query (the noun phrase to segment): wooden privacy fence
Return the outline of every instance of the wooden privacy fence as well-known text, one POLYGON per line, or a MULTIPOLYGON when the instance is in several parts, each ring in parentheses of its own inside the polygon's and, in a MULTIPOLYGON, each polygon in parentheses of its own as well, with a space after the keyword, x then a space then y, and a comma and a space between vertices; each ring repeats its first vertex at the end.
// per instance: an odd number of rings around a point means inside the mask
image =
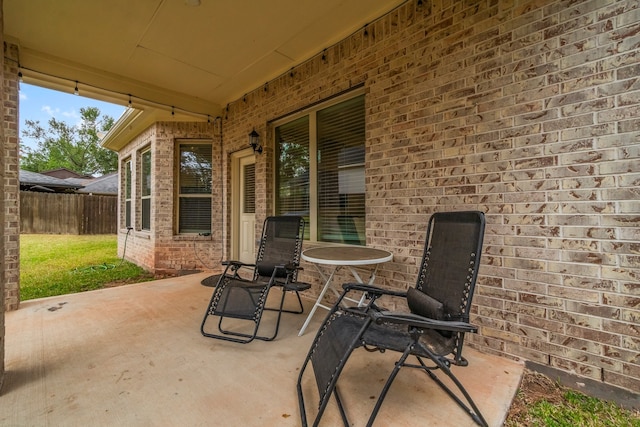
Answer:
POLYGON ((117 230, 117 196, 102 196, 78 194, 44 193, 20 191, 20 232, 27 234, 70 234, 74 235, 97 234, 115 234, 117 230))

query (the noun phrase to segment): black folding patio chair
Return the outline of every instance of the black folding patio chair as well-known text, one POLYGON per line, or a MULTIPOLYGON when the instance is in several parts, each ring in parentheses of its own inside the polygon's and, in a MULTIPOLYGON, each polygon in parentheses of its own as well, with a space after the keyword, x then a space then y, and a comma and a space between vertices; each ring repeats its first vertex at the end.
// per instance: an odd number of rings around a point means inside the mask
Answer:
POLYGON ((282 312, 301 314, 303 307, 299 292, 308 289, 310 284, 297 282, 297 276, 304 233, 305 222, 301 216, 272 216, 265 220, 255 264, 248 264, 237 261, 224 261, 225 270, 219 277, 201 325, 201 332, 204 336, 242 343, 247 343, 255 339, 270 341, 277 336, 282 312), (258 334, 262 317, 265 310, 274 310, 278 312, 272 335, 258 334), (282 295, 278 307, 266 307, 267 299, 270 290, 273 286, 282 288, 282 295), (285 297, 288 291, 296 293, 299 308, 292 310, 284 309, 285 297), (247 267, 253 270, 252 278, 241 278, 240 270, 247 267), (217 318, 217 332, 212 325, 217 318))
MULTIPOLYGON (((464 333, 478 331, 469 321, 469 313, 480 261, 485 221, 482 212, 449 212, 433 214, 429 220, 424 251, 416 285, 405 292, 388 290, 360 284, 344 284, 344 291, 320 327, 299 374, 297 386, 302 425, 308 424, 302 383, 306 369, 311 364, 318 391, 318 410, 313 425, 318 425, 332 394, 336 399, 337 406, 345 426, 350 425, 338 388, 339 377, 353 350, 359 347, 372 351, 390 350, 402 353, 390 374, 371 412, 367 425, 372 425, 390 387, 400 369, 404 367, 421 369, 433 380, 479 425, 486 427, 487 423, 469 394, 450 369, 450 365, 467 366, 468 362, 462 355, 464 333), (365 307, 344 308, 345 296, 352 291, 366 291, 367 303, 365 307), (383 310, 382 305, 388 298, 398 298, 405 302, 410 311, 394 312, 383 310), (455 386, 448 387, 436 373, 439 369, 455 386), (409 356, 414 356, 418 363, 409 363, 409 356)), ((368 396, 362 396, 361 402, 369 401, 368 396)))

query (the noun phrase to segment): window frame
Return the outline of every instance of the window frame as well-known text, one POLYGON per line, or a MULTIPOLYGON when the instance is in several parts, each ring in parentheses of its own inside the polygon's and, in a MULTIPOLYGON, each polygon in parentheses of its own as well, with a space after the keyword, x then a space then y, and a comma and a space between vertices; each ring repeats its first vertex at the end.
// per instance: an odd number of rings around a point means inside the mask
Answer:
POLYGON ((213 140, 209 139, 196 139, 180 138, 175 140, 175 144, 174 148, 175 158, 174 199, 174 234, 179 235, 201 235, 212 232, 213 221, 212 217, 213 213, 213 162, 214 158, 213 147, 213 140), (181 160, 181 145, 207 145, 211 147, 211 180, 209 193, 181 193, 181 171, 182 167, 181 160), (209 201, 211 215, 209 217, 209 228, 205 230, 195 231, 180 231, 181 206, 180 201, 183 198, 207 198, 209 201))
POLYGON ((139 230, 150 232, 152 228, 152 220, 151 222, 152 213, 153 173, 153 156, 150 146, 140 150, 140 165, 139 169, 140 197, 139 196, 140 204, 139 230), (147 178, 145 174, 145 156, 149 155, 148 188, 149 194, 145 194, 145 188, 146 190, 145 182, 147 178), (145 216, 145 211, 144 206, 146 200, 149 205, 148 219, 145 216), (145 228, 146 224, 146 220, 148 220, 148 228, 145 228))
MULTIPOLYGON (((366 131, 366 89, 362 87, 339 95, 300 110, 296 112, 277 119, 270 122, 272 131, 273 147, 277 153, 276 129, 281 126, 306 116, 309 116, 309 223, 307 227, 308 235, 305 236, 305 240, 316 243, 323 244, 337 244, 334 242, 318 240, 319 205, 318 204, 318 183, 319 179, 318 174, 318 137, 317 114, 319 111, 361 96, 365 97, 364 117, 365 121, 365 133, 366 131)), ((272 204, 274 211, 278 204, 278 182, 277 155, 273 155, 273 195, 272 204)), ((366 236, 364 236, 364 243, 360 246, 366 246, 366 236)), ((365 204, 366 202, 366 185, 365 187, 365 204)), ((366 150, 366 134, 364 142, 366 150)), ((364 215, 366 216, 366 205, 364 215)))
POLYGON ((132 212, 133 205, 132 201, 133 191, 133 187, 132 180, 133 176, 132 161, 131 157, 129 157, 123 161, 122 165, 124 173, 122 174, 123 180, 123 203, 122 207, 123 211, 123 215, 122 219, 124 224, 124 227, 128 229, 133 227, 133 210, 132 212))

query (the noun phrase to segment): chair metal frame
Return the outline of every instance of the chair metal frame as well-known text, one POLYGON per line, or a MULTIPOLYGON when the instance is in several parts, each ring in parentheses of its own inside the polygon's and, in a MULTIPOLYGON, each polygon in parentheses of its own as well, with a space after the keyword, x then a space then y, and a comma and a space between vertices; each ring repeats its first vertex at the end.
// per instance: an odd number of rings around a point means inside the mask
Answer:
POLYGON ((379 306, 383 297, 407 299, 408 292, 384 289, 373 286, 354 283, 345 284, 343 292, 318 331, 298 376, 297 388, 302 426, 308 425, 302 382, 307 366, 312 365, 319 396, 318 412, 312 426, 318 425, 332 395, 334 396, 344 425, 351 426, 337 384, 341 373, 351 354, 359 346, 371 351, 395 351, 402 354, 396 363, 381 392, 370 415, 367 426, 372 425, 391 386, 401 368, 405 367, 422 370, 433 380, 480 426, 488 425, 469 393, 451 371, 451 365, 467 366, 468 362, 462 355, 464 333, 477 333, 477 328, 469 323, 469 314, 480 262, 485 224, 484 213, 475 211, 465 212, 443 212, 433 214, 429 220, 424 251, 415 289, 420 290, 429 279, 432 234, 441 223, 452 222, 454 227, 457 222, 473 223, 475 235, 467 272, 460 299, 452 309, 450 301, 446 301, 445 310, 452 314, 440 319, 433 318, 411 312, 389 312, 379 306), (351 291, 366 292, 367 304, 362 307, 345 307, 343 303, 351 291), (434 372, 438 370, 442 371, 453 383, 457 392, 451 389, 434 372), (407 363, 409 356, 417 358, 417 363, 407 363))
POLYGON ((299 292, 310 288, 310 284, 297 281, 304 233, 305 221, 301 216, 269 216, 264 222, 255 264, 249 264, 234 260, 222 262, 225 267, 216 284, 200 328, 202 336, 246 344, 256 339, 267 341, 275 339, 278 334, 282 313, 303 314, 304 309, 299 292), (277 233, 278 224, 285 224, 289 227, 296 227, 294 240, 287 253, 273 255, 271 245, 274 238, 269 233, 277 233), (278 311, 273 333, 269 335, 258 335, 264 310, 278 311), (231 319, 253 322, 253 332, 248 332, 230 329, 224 322, 231 319), (267 298, 272 287, 279 287, 283 290, 278 307, 266 307, 267 298), (297 298, 298 308, 292 310, 283 308, 287 292, 294 292, 297 298), (217 328, 219 333, 207 331, 207 324, 210 317, 218 317, 217 328), (251 303, 251 307, 246 307, 242 310, 233 307, 239 297, 251 303), (253 276, 249 279, 242 278, 239 273, 242 268, 249 268, 253 270, 253 276))

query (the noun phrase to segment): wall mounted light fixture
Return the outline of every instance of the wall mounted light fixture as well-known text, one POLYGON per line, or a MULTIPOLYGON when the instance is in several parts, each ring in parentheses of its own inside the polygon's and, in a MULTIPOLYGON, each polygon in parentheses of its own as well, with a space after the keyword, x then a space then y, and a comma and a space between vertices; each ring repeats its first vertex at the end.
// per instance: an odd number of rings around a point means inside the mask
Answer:
POLYGON ((252 148, 254 152, 255 153, 262 154, 263 150, 262 146, 260 145, 259 138, 259 134, 253 129, 251 133, 249 135, 249 144, 252 148))

